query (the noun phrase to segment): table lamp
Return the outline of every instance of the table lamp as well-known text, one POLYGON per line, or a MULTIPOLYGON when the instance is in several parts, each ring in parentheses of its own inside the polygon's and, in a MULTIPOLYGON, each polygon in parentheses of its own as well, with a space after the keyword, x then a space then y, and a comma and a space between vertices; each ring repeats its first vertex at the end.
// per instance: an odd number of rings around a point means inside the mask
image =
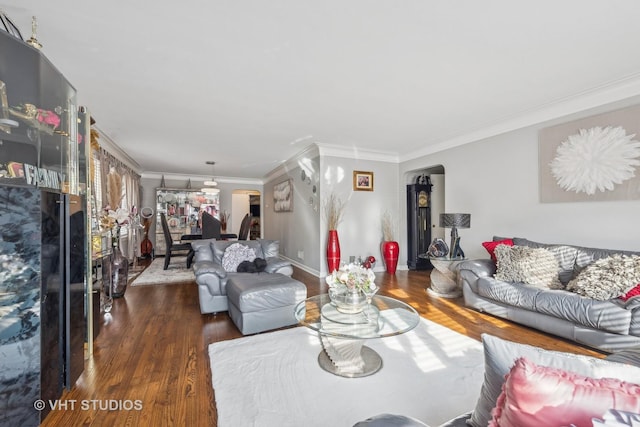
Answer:
POLYGON ((470 214, 452 213, 442 213, 439 218, 439 226, 443 228, 451 228, 451 241, 449 254, 450 258, 464 258, 464 253, 460 246, 460 239, 458 233, 457 228, 470 228, 470 214))

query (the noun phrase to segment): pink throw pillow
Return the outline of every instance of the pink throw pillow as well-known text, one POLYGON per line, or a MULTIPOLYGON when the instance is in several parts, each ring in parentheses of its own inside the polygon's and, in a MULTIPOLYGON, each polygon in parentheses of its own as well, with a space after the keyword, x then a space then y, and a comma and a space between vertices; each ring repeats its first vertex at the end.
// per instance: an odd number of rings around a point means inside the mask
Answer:
POLYGON ((615 409, 640 413, 640 385, 634 384, 611 378, 596 379, 557 369, 538 365, 524 358, 518 358, 507 376, 502 391, 493 410, 489 427, 548 427, 561 426, 592 427, 592 418, 601 418, 610 409, 615 409))
POLYGON ((493 241, 484 242, 483 241, 482 246, 486 249, 494 263, 497 262, 497 261, 495 253, 495 249, 498 245, 503 244, 510 246, 513 246, 514 244, 512 239, 503 239, 505 240, 493 241))

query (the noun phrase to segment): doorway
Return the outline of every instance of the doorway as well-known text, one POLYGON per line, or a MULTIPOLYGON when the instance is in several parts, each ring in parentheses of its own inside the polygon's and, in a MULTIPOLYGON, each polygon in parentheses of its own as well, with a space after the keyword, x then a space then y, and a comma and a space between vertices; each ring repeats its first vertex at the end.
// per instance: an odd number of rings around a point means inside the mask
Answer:
POLYGON ((260 212, 261 210, 261 195, 259 191, 255 190, 234 190, 232 193, 232 198, 231 215, 228 228, 236 233, 239 231, 242 220, 246 214, 251 214, 252 217, 249 235, 249 239, 254 240, 262 237, 260 212))
POLYGON ((426 253, 434 238, 444 238, 444 231, 439 222, 440 214, 444 212, 444 168, 441 164, 431 167, 412 171, 407 174, 407 204, 406 208, 407 216, 407 264, 410 270, 423 270, 433 268, 427 259, 420 256, 426 253))

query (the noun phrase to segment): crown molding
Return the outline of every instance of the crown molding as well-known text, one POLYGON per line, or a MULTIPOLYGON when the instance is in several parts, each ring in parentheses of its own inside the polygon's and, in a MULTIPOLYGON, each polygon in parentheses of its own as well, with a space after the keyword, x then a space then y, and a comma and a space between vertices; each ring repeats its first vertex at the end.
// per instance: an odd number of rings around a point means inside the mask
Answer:
POLYGON ((329 156, 347 158, 361 160, 378 161, 392 163, 399 163, 400 161, 398 153, 388 151, 365 149, 354 146, 349 147, 322 143, 317 143, 318 148, 321 156, 329 156))
POLYGON ((430 144, 419 150, 414 151, 400 157, 400 161, 404 162, 435 153, 502 134, 578 113, 583 111, 632 98, 640 95, 640 72, 630 76, 584 91, 580 93, 545 104, 517 115, 498 120, 470 132, 453 137, 434 144, 430 144))
POLYGON ((264 182, 268 182, 300 166, 299 161, 306 158, 312 158, 316 157, 320 155, 317 143, 312 143, 296 154, 292 157, 288 159, 265 175, 264 182))
POLYGON ((114 142, 112 138, 96 125, 93 125, 92 128, 98 132, 99 136, 99 142, 100 147, 104 149, 123 163, 132 170, 139 174, 143 173, 140 165, 131 157, 118 145, 114 142))
MULTIPOLYGON (((146 171, 140 175, 144 179, 156 179, 160 180, 163 176, 167 180, 182 180, 203 181, 211 179, 211 175, 192 175, 146 171)), ((234 177, 225 177, 216 175, 215 178, 218 183, 240 184, 253 185, 263 185, 264 183, 262 179, 234 177)))
POLYGON ((396 153, 366 149, 362 149, 354 146, 350 147, 315 142, 311 144, 291 158, 287 160, 271 171, 265 177, 265 182, 268 182, 284 174, 293 169, 299 167, 299 161, 305 158, 311 158, 319 156, 323 157, 328 156, 361 160, 379 161, 393 163, 399 163, 399 157, 396 153))

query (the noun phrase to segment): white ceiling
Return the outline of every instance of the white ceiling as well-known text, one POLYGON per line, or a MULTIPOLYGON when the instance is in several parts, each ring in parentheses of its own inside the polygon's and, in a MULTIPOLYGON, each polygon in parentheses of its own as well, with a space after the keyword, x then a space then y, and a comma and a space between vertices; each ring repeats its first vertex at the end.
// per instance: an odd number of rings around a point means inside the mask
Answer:
POLYGON ((38 17, 37 37, 46 55, 78 90, 79 104, 89 107, 100 127, 147 172, 210 175, 213 170, 204 161, 216 160, 216 176, 261 178, 312 143, 344 147, 355 152, 379 155, 400 161, 545 119, 545 112, 564 113, 640 94, 640 2, 636 0, 545 0, 539 1, 479 0, 212 0, 154 1, 0 0, 0 5, 29 39, 32 14, 38 17))

